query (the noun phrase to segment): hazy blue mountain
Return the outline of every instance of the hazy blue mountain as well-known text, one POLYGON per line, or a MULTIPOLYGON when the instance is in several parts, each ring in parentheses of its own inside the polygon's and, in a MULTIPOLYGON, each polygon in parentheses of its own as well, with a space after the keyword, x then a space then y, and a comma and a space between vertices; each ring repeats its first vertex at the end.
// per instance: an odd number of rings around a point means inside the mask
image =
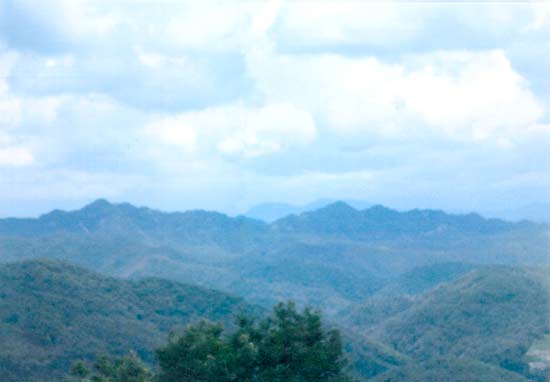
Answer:
POLYGON ((144 207, 138 208, 127 203, 117 204, 112 204, 105 200, 100 199, 78 210, 72 211, 64 211, 56 210, 43 215, 36 219, 28 218, 14 218, 0 219, 0 234, 10 236, 42 236, 59 233, 80 234, 90 234, 97 233, 115 236, 120 234, 127 237, 131 234, 144 235, 161 239, 190 242, 200 244, 207 242, 229 247, 247 242, 247 238, 263 233, 267 226, 263 223, 244 217, 231 218, 221 213, 198 210, 183 212, 165 213, 144 207))
POLYGON ((274 223, 277 229, 283 231, 295 231, 307 233, 311 232, 324 234, 339 235, 360 239, 363 234, 368 238, 374 236, 388 235, 397 236, 404 234, 436 234, 448 232, 473 233, 498 233, 514 229, 522 225, 527 225, 531 223, 512 223, 497 219, 486 219, 479 215, 473 213, 465 215, 453 215, 437 210, 414 210, 403 212, 399 212, 379 205, 360 211, 343 202, 335 202, 317 210, 304 213, 298 216, 290 216, 279 220, 274 223))
POLYGON ((303 212, 303 207, 284 203, 263 203, 252 207, 247 211, 243 215, 251 218, 261 220, 269 223, 276 220, 289 215, 294 214, 298 214, 303 212))
MULTIPOLYGON (((304 205, 295 205, 284 203, 264 203, 254 206, 244 213, 244 216, 264 221, 270 223, 274 221, 290 215, 298 215, 307 212, 316 210, 338 201, 337 200, 331 199, 320 199, 304 205)), ((372 204, 364 201, 354 200, 346 200, 345 203, 359 210, 369 208, 372 204)))
POLYGON ((342 202, 333 203, 317 210, 280 219, 270 224, 246 217, 230 217, 216 212, 196 211, 167 213, 128 204, 112 204, 102 199, 75 211, 54 211, 35 219, 0 219, 0 249, 3 262, 38 257, 64 259, 114 276, 131 277, 155 276, 188 282, 241 295, 253 302, 270 305, 277 301, 292 298, 302 304, 308 303, 323 308, 330 316, 358 301, 363 301, 402 274, 420 266, 449 262, 470 263, 530 264, 548 262, 548 226, 526 222, 513 223, 495 219, 485 219, 476 214, 454 215, 440 211, 420 210, 400 212, 379 206, 358 210, 342 202))

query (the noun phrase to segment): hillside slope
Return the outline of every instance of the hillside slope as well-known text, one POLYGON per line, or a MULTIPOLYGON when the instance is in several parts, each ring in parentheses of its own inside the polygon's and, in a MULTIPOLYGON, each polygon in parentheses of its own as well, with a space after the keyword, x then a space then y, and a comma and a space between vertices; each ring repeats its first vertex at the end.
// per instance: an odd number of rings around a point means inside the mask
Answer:
POLYGON ((432 210, 416 210, 400 212, 377 206, 359 211, 342 202, 334 203, 317 210, 279 220, 269 224, 244 217, 233 218, 215 212, 191 211, 180 213, 167 213, 125 204, 112 204, 104 200, 99 200, 77 211, 55 211, 35 219, 0 219, 0 251, 3 262, 39 257, 64 259, 117 277, 158 277, 183 281, 240 295, 253 302, 268 306, 278 301, 291 298, 302 304, 313 304, 331 315, 355 303, 363 301, 404 273, 420 266, 451 262, 464 263, 538 264, 550 261, 548 245, 550 236, 548 226, 526 222, 512 223, 494 219, 484 219, 477 215, 454 215, 432 210))
MULTIPOLYGON (((147 361, 152 361, 152 350, 165 342, 170 331, 182 329, 186 325, 201 319, 223 322, 230 329, 232 325, 234 313, 244 311, 256 315, 263 315, 263 309, 244 303, 242 299, 211 290, 156 278, 137 280, 125 280, 107 277, 61 261, 53 260, 31 260, 0 266, 0 340, 3 345, 0 349, 0 374, 2 382, 57 382, 69 369, 72 362, 83 359, 91 359, 100 354, 124 354, 133 350, 147 361)), ((408 358, 377 342, 344 331, 346 350, 350 357, 350 366, 355 374, 362 378, 375 375, 394 366, 404 365, 408 358)))
POLYGON ((62 262, 49 260, 35 260, 0 266, 0 374, 3 382, 42 382, 55 381, 66 372, 73 360, 90 358, 102 353, 122 354, 131 350, 135 351, 147 360, 151 360, 153 348, 164 342, 169 330, 180 328, 187 324, 202 318, 232 322, 232 314, 242 309, 249 310, 254 309, 240 299, 215 291, 159 279, 146 279, 138 281, 128 281, 106 277, 62 262))
POLYGON ((424 362, 412 362, 406 365, 393 368, 386 372, 376 376, 371 382, 429 382, 433 381, 460 382, 527 382, 528 380, 523 376, 495 366, 487 364, 474 360, 462 358, 460 359, 453 358, 449 359, 437 359, 424 362))
POLYGON ((526 376, 530 375, 528 351, 532 344, 550 332, 548 317, 549 309, 549 281, 539 270, 505 267, 507 266, 490 266, 479 268, 452 282, 444 284, 423 294, 411 298, 398 309, 381 311, 388 314, 383 318, 377 317, 382 314, 367 303, 366 310, 355 310, 356 317, 351 317, 350 322, 355 323, 356 329, 361 328, 367 333, 397 350, 421 362, 445 357, 468 358, 503 368, 526 376), (360 315, 374 314, 377 319, 371 320, 360 315))

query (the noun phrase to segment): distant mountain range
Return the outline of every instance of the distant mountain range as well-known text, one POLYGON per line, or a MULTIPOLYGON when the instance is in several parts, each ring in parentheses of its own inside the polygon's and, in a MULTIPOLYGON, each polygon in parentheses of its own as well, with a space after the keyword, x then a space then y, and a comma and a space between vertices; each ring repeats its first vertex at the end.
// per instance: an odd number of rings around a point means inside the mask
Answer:
MULTIPOLYGON (((313 211, 334 203, 338 201, 334 199, 320 199, 304 205, 295 205, 284 203, 264 203, 254 206, 242 215, 252 218, 264 221, 270 223, 274 221, 290 215, 298 215, 307 212, 313 211)), ((372 203, 356 200, 345 200, 344 202, 356 209, 361 210, 371 207, 372 203)))
POLYGON ((401 212, 377 205, 359 210, 343 202, 333 202, 318 209, 280 218, 270 223, 244 216, 232 217, 212 211, 167 212, 98 200, 76 211, 54 211, 34 219, 0 219, 0 260, 8 264, 0 265, 0 340, 4 345, 0 352, 0 373, 6 382, 49 382, 49 376, 59 376, 75 358, 88 358, 97 352, 122 353, 133 348, 146 359, 169 329, 203 317, 229 323, 231 314, 241 308, 259 311, 287 298, 322 309, 331 323, 343 329, 353 371, 364 381, 406 381, 443 380, 451 382, 544 381, 550 349, 550 329, 547 321, 550 266, 550 226, 546 224, 488 219, 476 214, 451 214, 435 210, 414 210, 401 212), (103 274, 87 271, 82 266, 103 274))
POLYGON ((289 298, 321 307, 331 315, 353 302, 363 300, 401 274, 419 266, 452 261, 475 263, 521 264, 539 264, 549 262, 548 249, 549 226, 527 222, 513 223, 495 219, 485 219, 476 214, 454 215, 432 210, 415 210, 400 212, 380 206, 375 206, 359 211, 343 202, 336 202, 314 211, 293 215, 268 223, 245 217, 232 218, 216 212, 196 211, 167 213, 128 204, 112 204, 105 200, 99 200, 75 211, 54 211, 35 219, 0 219, 0 248, 3 262, 38 257, 64 259, 112 275, 126 277, 158 276, 222 290, 246 297, 252 302, 268 305, 276 301, 289 298))
MULTIPOLYGON (((270 223, 276 220, 292 215, 299 215, 305 212, 311 212, 339 201, 335 199, 320 199, 313 202, 302 205, 296 205, 285 203, 263 203, 252 207, 242 215, 252 218, 264 221, 270 223)), ((517 222, 524 220, 540 223, 550 223, 550 204, 546 203, 532 203, 516 208, 482 211, 483 216, 517 222)), ((365 201, 355 200, 344 200, 345 203, 357 210, 363 210, 376 205, 365 201)))

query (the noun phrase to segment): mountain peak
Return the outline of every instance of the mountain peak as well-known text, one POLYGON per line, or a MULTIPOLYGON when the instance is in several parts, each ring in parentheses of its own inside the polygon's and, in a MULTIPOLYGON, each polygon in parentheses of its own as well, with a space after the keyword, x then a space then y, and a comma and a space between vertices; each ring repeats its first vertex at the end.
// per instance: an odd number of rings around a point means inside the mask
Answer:
POLYGON ((114 205, 107 200, 103 198, 99 198, 83 207, 82 209, 84 210, 103 209, 108 208, 113 206, 114 205))
POLYGON ((350 206, 350 205, 343 201, 336 201, 318 209, 317 211, 334 212, 357 212, 357 210, 350 206))
POLYGON ((367 210, 375 212, 387 212, 394 211, 392 209, 380 204, 378 204, 368 208, 367 210))

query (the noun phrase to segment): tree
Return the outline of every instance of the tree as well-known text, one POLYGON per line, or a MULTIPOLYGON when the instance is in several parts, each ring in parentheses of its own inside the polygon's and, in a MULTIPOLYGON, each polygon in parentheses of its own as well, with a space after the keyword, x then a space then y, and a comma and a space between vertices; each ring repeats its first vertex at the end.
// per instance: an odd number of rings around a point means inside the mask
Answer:
POLYGON ((207 381, 212 382, 229 380, 228 376, 229 368, 227 364, 230 350, 221 336, 223 329, 222 325, 202 321, 195 326, 191 326, 179 337, 172 336, 166 346, 156 351, 156 355, 161 370, 159 378, 160 381, 176 381, 180 382, 191 381, 207 381))
POLYGON ((149 370, 136 355, 132 353, 128 356, 112 358, 105 356, 99 357, 92 366, 91 371, 85 363, 81 362, 76 363, 72 368, 71 373, 73 381, 84 382, 153 382, 153 375, 149 370))
POLYGON ((173 336, 165 347, 158 349, 156 353, 160 368, 158 378, 160 382, 323 382, 345 381, 350 380, 343 370, 345 365, 340 334, 337 330, 325 330, 322 325, 320 313, 307 308, 301 313, 297 311, 294 302, 277 304, 270 316, 256 323, 253 318, 241 315, 236 318, 237 329, 229 335, 223 335, 223 327, 218 324, 203 322, 187 328, 181 336, 173 336))

